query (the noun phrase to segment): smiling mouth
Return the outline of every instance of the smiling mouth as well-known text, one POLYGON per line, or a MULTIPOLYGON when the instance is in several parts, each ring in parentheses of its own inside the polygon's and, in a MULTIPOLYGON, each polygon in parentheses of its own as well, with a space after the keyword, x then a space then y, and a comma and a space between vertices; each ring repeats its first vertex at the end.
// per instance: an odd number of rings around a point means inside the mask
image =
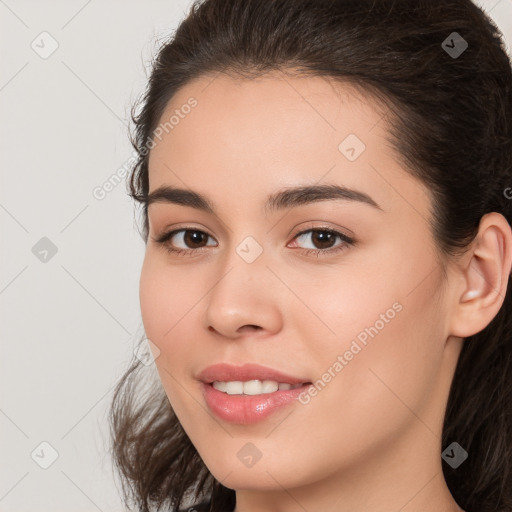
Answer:
POLYGON ((208 383, 217 390, 230 395, 257 395, 274 393, 278 391, 285 391, 299 388, 313 384, 310 382, 292 384, 284 382, 280 382, 271 380, 264 380, 252 379, 254 380, 242 381, 215 381, 208 383))

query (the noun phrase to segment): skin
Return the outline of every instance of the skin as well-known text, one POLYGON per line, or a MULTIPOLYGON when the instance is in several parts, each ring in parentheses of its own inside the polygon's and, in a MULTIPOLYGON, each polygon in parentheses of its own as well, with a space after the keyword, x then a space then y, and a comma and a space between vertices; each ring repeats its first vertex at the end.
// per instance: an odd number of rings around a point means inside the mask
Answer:
MULTIPOLYGON (((192 96, 199 104, 157 143, 149 155, 150 192, 163 184, 187 188, 208 196, 216 207, 215 216, 186 206, 160 202, 149 205, 150 232, 140 279, 140 304, 146 335, 160 351, 155 363, 167 396, 180 421, 211 473, 226 487, 236 490, 236 512, 274 511, 401 512, 461 511, 450 493, 442 474, 441 434, 448 394, 464 338, 481 331, 502 307, 511 266, 511 230, 504 217, 494 212, 483 217, 475 242, 463 256, 448 262, 437 251, 429 224, 431 201, 429 190, 411 176, 389 144, 385 109, 345 84, 334 85, 324 78, 291 76, 275 71, 255 80, 204 76, 186 85, 171 99, 161 119, 166 120, 192 96), (209 364, 255 362, 315 382, 344 354, 358 334, 371 326, 397 302, 403 307, 306 406, 295 402, 254 425, 237 425, 220 420, 208 410, 196 375, 209 364), (267 214, 261 208, 267 195, 288 186, 331 182, 366 192, 383 210, 355 201, 329 200, 267 214), (301 230, 327 227, 352 235, 358 243, 332 255, 306 255, 305 250, 330 248, 312 233, 296 237, 301 230), (204 251, 194 256, 171 254, 154 240, 167 230, 187 227, 210 235, 186 246, 182 232, 166 243, 178 248, 204 251), (367 149, 352 163, 337 148, 348 134, 356 134, 367 149), (263 253, 249 265, 235 250, 248 235, 261 245, 263 253), (242 464, 236 453, 250 441, 261 453, 261 459, 250 468, 242 464)), ((331 246, 344 243, 336 237, 331 246)))

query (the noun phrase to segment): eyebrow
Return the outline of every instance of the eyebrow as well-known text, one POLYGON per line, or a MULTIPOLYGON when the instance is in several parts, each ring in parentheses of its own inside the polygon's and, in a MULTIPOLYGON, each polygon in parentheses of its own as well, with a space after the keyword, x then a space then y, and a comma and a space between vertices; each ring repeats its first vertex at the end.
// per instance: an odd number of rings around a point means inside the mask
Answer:
MULTIPOLYGON (((330 200, 341 200, 358 202, 369 205, 377 209, 382 210, 376 201, 366 193, 335 184, 301 186, 283 189, 267 197, 264 207, 265 211, 276 211, 305 205, 316 202, 330 200)), ((166 185, 158 188, 151 192, 144 201, 146 208, 153 203, 160 202, 176 204, 191 207, 208 213, 215 214, 215 205, 206 197, 196 192, 166 185)))

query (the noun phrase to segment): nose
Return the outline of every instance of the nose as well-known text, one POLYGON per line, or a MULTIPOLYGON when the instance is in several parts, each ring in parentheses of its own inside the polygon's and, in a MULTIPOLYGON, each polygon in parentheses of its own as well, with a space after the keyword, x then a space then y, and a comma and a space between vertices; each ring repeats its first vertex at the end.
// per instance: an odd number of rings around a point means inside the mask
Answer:
POLYGON ((247 334, 257 334, 259 338, 274 334, 282 328, 282 316, 280 300, 280 294, 275 291, 279 283, 263 262, 248 264, 244 262, 234 264, 232 268, 219 279, 205 299, 204 326, 210 332, 229 339, 235 339, 247 334))

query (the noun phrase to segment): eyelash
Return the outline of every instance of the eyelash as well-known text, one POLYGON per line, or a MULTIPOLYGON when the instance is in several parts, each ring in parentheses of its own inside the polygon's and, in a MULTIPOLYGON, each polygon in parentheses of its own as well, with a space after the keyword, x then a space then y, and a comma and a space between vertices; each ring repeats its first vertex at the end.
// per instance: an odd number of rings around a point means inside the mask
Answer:
MULTIPOLYGON (((355 245, 355 240, 344 234, 330 228, 310 228, 295 235, 294 240, 307 233, 319 232, 334 235, 340 238, 344 242, 337 246, 327 249, 303 249, 303 253, 307 255, 316 255, 317 257, 321 255, 332 255, 344 250, 349 246, 355 245)), ((168 242, 175 234, 184 231, 198 232, 210 236, 208 233, 198 229, 190 227, 182 227, 184 228, 177 229, 164 233, 154 240, 160 245, 163 245, 169 253, 177 255, 185 255, 192 256, 192 253, 203 252, 204 247, 197 249, 185 249, 172 247, 168 242)))

